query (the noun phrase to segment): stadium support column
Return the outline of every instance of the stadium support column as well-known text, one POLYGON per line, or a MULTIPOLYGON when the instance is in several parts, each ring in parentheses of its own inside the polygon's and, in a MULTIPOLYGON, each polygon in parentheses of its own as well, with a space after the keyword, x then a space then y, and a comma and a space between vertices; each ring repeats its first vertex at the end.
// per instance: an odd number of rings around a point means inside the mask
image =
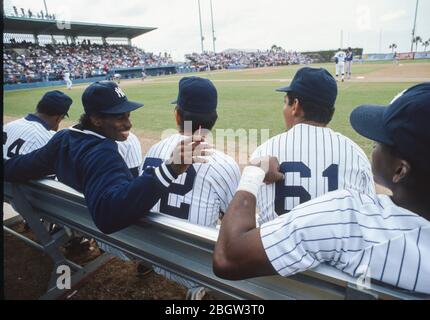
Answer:
POLYGON ((204 47, 203 42, 204 40, 202 28, 201 13, 200 0, 198 0, 199 17, 200 28, 201 44, 201 48, 203 54, 204 52, 204 47))
POLYGON ((413 47, 415 36, 416 23, 417 17, 418 6, 419 0, 417 0, 416 3, 415 14, 413 27, 412 32, 411 47, 410 52, 413 52, 413 47))
POLYGON ((39 44, 38 35, 37 34, 33 34, 34 43, 37 45, 39 44))
POLYGON ((106 45, 107 43, 106 37, 102 37, 102 41, 103 45, 106 45))
POLYGON ((128 45, 131 46, 132 46, 131 38, 127 38, 128 42, 128 45))
POLYGON ((212 0, 210 0, 211 14, 212 33, 213 41, 213 52, 215 53, 216 51, 215 46, 215 42, 216 40, 214 27, 213 16, 213 11, 212 0))

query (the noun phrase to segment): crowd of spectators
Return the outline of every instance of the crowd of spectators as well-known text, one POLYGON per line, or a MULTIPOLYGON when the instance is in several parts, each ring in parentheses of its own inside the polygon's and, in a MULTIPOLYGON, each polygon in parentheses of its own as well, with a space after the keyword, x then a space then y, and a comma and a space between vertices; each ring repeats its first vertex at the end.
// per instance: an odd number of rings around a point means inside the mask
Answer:
POLYGON ((75 44, 49 44, 45 46, 38 45, 26 42, 17 44, 15 41, 5 45, 3 58, 4 76, 4 83, 10 83, 44 81, 60 80, 63 79, 64 72, 69 71, 73 80, 75 79, 107 75, 110 69, 128 68, 144 66, 163 66, 173 63, 172 59, 167 53, 161 54, 155 54, 144 51, 136 47, 125 45, 101 44, 94 44, 89 41, 84 40, 75 44))
POLYGON ((208 52, 202 53, 204 54, 194 53, 185 55, 186 58, 190 66, 199 70, 214 70, 225 69, 246 68, 250 68, 298 64, 306 64, 311 63, 311 59, 303 54, 293 51, 287 51, 279 47, 272 47, 270 50, 252 52, 238 51, 231 51, 218 53, 208 52))

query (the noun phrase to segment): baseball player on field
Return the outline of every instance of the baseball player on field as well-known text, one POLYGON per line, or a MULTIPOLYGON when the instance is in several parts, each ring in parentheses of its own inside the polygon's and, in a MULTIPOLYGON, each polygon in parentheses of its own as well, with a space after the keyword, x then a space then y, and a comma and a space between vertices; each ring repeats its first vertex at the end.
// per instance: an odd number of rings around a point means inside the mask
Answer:
POLYGON ((72 89, 72 86, 73 84, 70 78, 71 76, 70 72, 67 68, 64 72, 63 78, 66 83, 67 89, 70 90, 72 89))
POLYGON ((68 115, 68 111, 72 103, 72 99, 61 91, 56 90, 45 93, 36 106, 36 112, 25 117, 11 122, 5 125, 3 129, 3 159, 9 159, 17 155, 26 154, 42 147, 49 141, 58 129, 61 122, 68 115))
MULTIPOLYGON (((178 176, 169 187, 168 191, 152 209, 152 211, 163 213, 199 225, 215 228, 218 221, 226 211, 240 179, 240 169, 234 159, 220 151, 214 151, 208 163, 199 163, 191 165, 186 172, 178 176)), ((176 123, 179 132, 165 139, 151 147, 145 157, 143 169, 153 166, 157 166, 168 158, 175 146, 182 140, 193 133, 201 131, 202 135, 213 127, 217 119, 217 90, 210 80, 198 77, 183 77, 179 83, 179 93, 176 101, 175 116, 176 123)), ((156 267, 155 271, 185 286, 190 289, 188 295, 192 298, 201 298, 205 290, 194 283, 156 267)))
POLYGON ((372 157, 372 167, 376 182, 392 190, 393 196, 379 195, 371 196, 352 189, 334 191, 296 207, 292 211, 256 228, 254 217, 257 191, 265 178, 267 182, 279 180, 278 162, 276 158, 264 159, 258 166, 248 166, 244 169, 238 189, 224 217, 214 253, 214 271, 218 276, 229 279, 238 279, 277 274, 288 276, 326 263, 355 277, 371 278, 400 288, 430 294, 430 203, 428 196, 428 183, 430 176, 430 128, 428 124, 430 117, 430 82, 411 87, 385 107, 369 105, 358 106, 351 114, 350 121, 355 131, 376 142, 372 157))
POLYGON ((279 159, 281 171, 286 177, 275 184, 263 185, 257 195, 257 204, 260 211, 257 219, 260 224, 274 219, 289 212, 298 205, 331 191, 349 188, 371 195, 375 192, 371 166, 366 155, 360 147, 347 137, 327 127, 335 111, 335 102, 337 95, 337 87, 336 82, 326 69, 305 67, 298 70, 289 86, 276 89, 285 93, 283 114, 287 131, 271 138, 256 149, 252 155, 251 159, 267 156, 273 156, 279 159))
POLYGON ((85 113, 81 116, 79 125, 69 129, 62 130, 55 134, 45 146, 28 154, 14 157, 4 163, 4 180, 12 182, 22 182, 33 179, 39 179, 54 173, 60 181, 84 194, 88 208, 97 227, 104 233, 111 233, 122 229, 132 224, 152 208, 163 195, 168 193, 169 186, 177 177, 188 169, 190 163, 207 160, 198 157, 205 153, 205 146, 200 146, 202 139, 198 137, 187 138, 176 146, 168 160, 158 164, 157 168, 149 168, 138 177, 134 179, 119 153, 116 141, 123 141, 127 139, 131 127, 130 112, 144 105, 140 103, 129 101, 117 83, 106 81, 92 83, 84 92, 82 98, 85 113))
POLYGON ((335 55, 336 67, 336 81, 338 81, 338 76, 340 72, 341 74, 341 80, 343 83, 344 79, 345 65, 345 61, 346 55, 344 51, 343 51, 339 48, 335 55))

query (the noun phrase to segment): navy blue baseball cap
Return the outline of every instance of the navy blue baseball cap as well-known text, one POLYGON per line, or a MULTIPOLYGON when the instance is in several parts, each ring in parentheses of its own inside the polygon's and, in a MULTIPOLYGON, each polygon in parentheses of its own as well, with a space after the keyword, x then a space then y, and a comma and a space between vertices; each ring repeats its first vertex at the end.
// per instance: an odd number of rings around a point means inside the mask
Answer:
POLYGON ((208 79, 207 79, 194 76, 190 77, 186 77, 182 78, 179 82, 179 91, 177 99, 172 102, 172 104, 177 104, 179 108, 185 111, 193 112, 198 113, 211 113, 215 111, 217 106, 217 91, 215 87, 212 82, 208 79))
POLYGON ((331 74, 324 68, 319 68, 303 67, 297 71, 290 85, 276 89, 276 91, 285 92, 293 92, 326 108, 334 108, 335 102, 337 95, 337 85, 335 80, 331 74))
POLYGON ((422 168, 428 168, 430 161, 430 82, 426 82, 414 86, 402 92, 395 97, 388 106, 362 105, 354 109, 350 116, 350 121, 353 128, 360 134, 374 141, 379 142, 392 147, 408 160, 422 168))
POLYGON ((40 101, 39 101, 37 105, 36 110, 41 113, 53 116, 56 115, 64 115, 68 116, 68 112, 70 107, 73 102, 71 98, 62 92, 57 90, 53 90, 55 91, 50 91, 44 94, 40 101))
POLYGON ((96 113, 113 114, 119 114, 132 111, 144 105, 137 102, 129 101, 122 90, 115 82, 109 81, 100 81, 92 84, 86 88, 82 96, 82 104, 83 104, 85 113, 90 114, 96 113))

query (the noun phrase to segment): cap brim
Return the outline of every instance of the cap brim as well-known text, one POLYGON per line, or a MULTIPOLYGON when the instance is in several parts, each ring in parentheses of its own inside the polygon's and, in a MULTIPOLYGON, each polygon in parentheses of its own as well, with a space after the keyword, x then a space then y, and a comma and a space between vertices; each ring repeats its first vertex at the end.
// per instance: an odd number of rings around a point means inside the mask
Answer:
POLYGON ((284 86, 286 87, 277 88, 276 91, 281 92, 287 92, 292 91, 290 87, 291 86, 284 86))
POLYGON ((354 130, 363 136, 374 141, 382 143, 388 145, 394 145, 393 141, 389 137, 384 129, 383 120, 383 114, 387 107, 386 106, 366 105, 361 105, 353 110, 350 116, 350 122, 354 130))
POLYGON ((144 106, 142 103, 139 103, 131 101, 126 101, 122 103, 118 105, 117 105, 110 110, 104 111, 103 112, 103 113, 110 114, 119 114, 127 112, 130 112, 144 106))
POLYGON ((171 101, 171 104, 177 104, 178 100, 179 99, 174 99, 176 100, 171 101))

